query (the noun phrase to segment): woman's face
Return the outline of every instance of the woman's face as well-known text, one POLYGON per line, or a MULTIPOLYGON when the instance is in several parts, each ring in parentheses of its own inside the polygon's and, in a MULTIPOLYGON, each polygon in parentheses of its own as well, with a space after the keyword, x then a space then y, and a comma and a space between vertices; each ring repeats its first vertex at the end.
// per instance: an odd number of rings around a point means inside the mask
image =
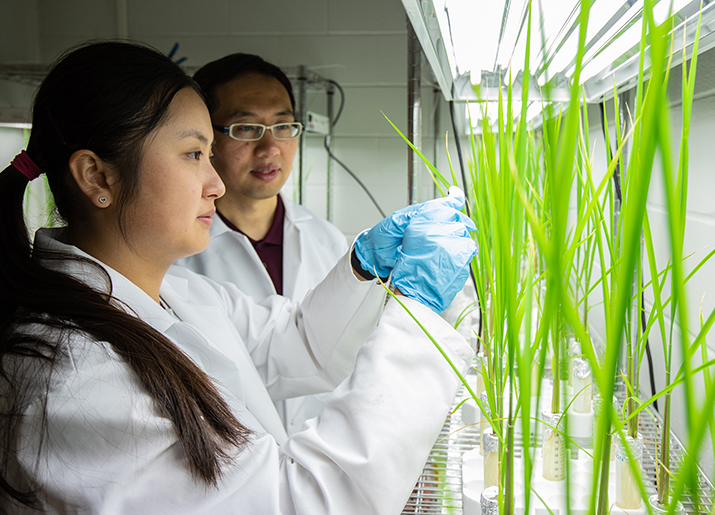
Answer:
POLYGON ((129 242, 137 253, 144 259, 157 263, 170 263, 176 260, 199 252, 207 247, 212 216, 215 212, 214 201, 225 193, 225 187, 209 161, 213 139, 213 132, 208 111, 203 101, 193 89, 185 88, 177 93, 170 105, 167 121, 147 139, 140 165, 138 195, 129 207, 126 223, 129 242))

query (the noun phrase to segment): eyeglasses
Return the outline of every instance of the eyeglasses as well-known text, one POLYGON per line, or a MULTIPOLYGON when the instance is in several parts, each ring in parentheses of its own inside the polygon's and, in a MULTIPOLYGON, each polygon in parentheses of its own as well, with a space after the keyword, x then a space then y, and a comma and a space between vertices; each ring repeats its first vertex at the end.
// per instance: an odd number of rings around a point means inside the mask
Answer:
POLYGON ((256 141, 262 138, 266 129, 270 130, 275 140, 288 140, 293 139, 301 135, 304 130, 303 124, 299 122, 293 122, 291 123, 281 123, 268 126, 262 124, 250 123, 236 123, 228 126, 224 126, 213 124, 214 129, 237 140, 244 141, 256 141))

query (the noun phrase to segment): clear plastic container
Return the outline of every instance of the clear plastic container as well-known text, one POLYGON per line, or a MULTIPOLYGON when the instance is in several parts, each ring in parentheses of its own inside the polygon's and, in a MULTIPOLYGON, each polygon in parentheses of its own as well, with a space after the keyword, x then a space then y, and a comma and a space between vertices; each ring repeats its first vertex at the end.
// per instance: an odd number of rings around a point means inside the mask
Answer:
POLYGON ((491 429, 489 422, 491 416, 490 411, 488 407, 488 396, 487 392, 482 392, 480 398, 480 399, 486 408, 486 412, 484 411, 481 412, 481 421, 479 434, 480 436, 480 455, 484 456, 484 448, 483 433, 487 428, 491 429))
MULTIPOLYGON (((653 513, 657 515, 670 513, 669 510, 670 506, 666 504, 667 505, 661 505, 658 500, 658 496, 659 495, 655 494, 649 497, 649 503, 653 513)), ((685 509, 681 502, 677 502, 673 515, 685 515, 685 509)))
POLYGON ((590 413, 592 406, 592 391, 593 389, 591 371, 588 362, 580 358, 572 358, 573 370, 572 374, 573 380, 573 394, 575 397, 572 404, 572 409, 577 413, 590 413))
POLYGON ((481 495, 480 503, 481 505, 481 515, 499 515, 499 505, 498 501, 499 491, 497 486, 491 486, 484 489, 481 495))
POLYGON ((476 357, 474 361, 474 365, 476 369, 477 380, 476 387, 476 395, 479 396, 485 391, 485 387, 484 378, 482 372, 482 366, 484 358, 483 354, 479 353, 476 357))
POLYGON ((563 421, 561 417, 561 413, 552 413, 545 410, 542 414, 542 419, 545 423, 542 426, 542 447, 543 477, 548 480, 553 481, 561 481, 565 479, 566 475, 566 449, 565 440, 563 436, 559 431, 563 432, 563 421))
MULTIPOLYGON (((603 399, 599 392, 593 396, 593 429, 592 433, 594 437, 598 434, 598 427, 603 406, 603 399)), ((612 444, 610 454, 610 460, 614 462, 616 453, 615 446, 614 437, 611 438, 612 444)), ((613 396, 612 401, 617 412, 618 410, 619 403, 616 396, 613 396)), ((595 438, 594 440, 594 447, 595 445, 595 438)))
POLYGON ((569 357, 568 362, 568 385, 573 387, 574 385, 573 381, 574 377, 573 373, 574 369, 575 361, 577 357, 581 356, 582 353, 580 344, 574 336, 570 336, 567 341, 567 348, 566 350, 569 357))
POLYGON ((641 508, 642 504, 641 494, 638 486, 639 476, 642 475, 642 459, 645 446, 645 442, 639 433, 637 440, 630 437, 626 437, 625 445, 623 441, 616 437, 615 439, 616 455, 616 506, 624 510, 641 508), (638 473, 634 475, 625 446, 626 445, 630 448, 638 473))
POLYGON ((498 486, 499 474, 499 440, 497 435, 493 433, 492 429, 490 428, 484 430, 482 438, 484 454, 483 467, 484 487, 498 486))

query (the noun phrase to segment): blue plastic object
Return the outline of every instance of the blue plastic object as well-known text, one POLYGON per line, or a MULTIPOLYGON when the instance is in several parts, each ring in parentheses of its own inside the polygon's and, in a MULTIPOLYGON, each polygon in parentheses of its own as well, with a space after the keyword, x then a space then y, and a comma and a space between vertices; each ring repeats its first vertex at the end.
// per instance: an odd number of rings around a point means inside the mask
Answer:
POLYGON ((471 231, 476 229, 469 218, 458 211, 464 206, 465 198, 463 193, 458 187, 451 187, 447 196, 406 207, 391 214, 359 237, 354 245, 355 253, 363 269, 382 278, 388 277, 395 266, 405 231, 413 218, 418 214, 422 220, 459 221, 471 224, 471 231))
POLYGON ((421 212, 414 215, 405 231, 401 248, 392 275, 392 283, 406 296, 422 303, 438 313, 444 311, 451 303, 455 296, 463 287, 469 275, 470 263, 477 250, 476 244, 468 233, 476 228, 470 219, 461 213, 456 217, 435 218, 431 213, 427 217, 421 212))

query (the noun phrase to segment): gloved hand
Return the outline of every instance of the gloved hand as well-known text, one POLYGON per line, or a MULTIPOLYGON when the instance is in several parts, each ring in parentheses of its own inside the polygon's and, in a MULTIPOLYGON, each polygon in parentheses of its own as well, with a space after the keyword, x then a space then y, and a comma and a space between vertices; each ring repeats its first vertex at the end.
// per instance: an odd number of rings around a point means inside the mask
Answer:
POLYGON ((420 212, 413 216, 404 234, 403 241, 396 264, 392 272, 392 282, 406 296, 422 303, 438 313, 444 311, 451 303, 455 296, 463 287, 469 275, 470 263, 477 250, 476 245, 468 232, 477 230, 470 218, 458 212, 459 217, 449 216, 441 217, 425 216, 420 212))
POLYGON ((388 277, 394 267, 398 257, 398 250, 402 243, 404 233, 411 219, 419 213, 424 219, 456 220, 461 220, 459 210, 464 206, 465 200, 463 192, 456 186, 450 188, 448 196, 408 206, 391 214, 359 237, 354 244, 354 250, 362 268, 372 274, 376 272, 379 277, 384 278, 388 277))

